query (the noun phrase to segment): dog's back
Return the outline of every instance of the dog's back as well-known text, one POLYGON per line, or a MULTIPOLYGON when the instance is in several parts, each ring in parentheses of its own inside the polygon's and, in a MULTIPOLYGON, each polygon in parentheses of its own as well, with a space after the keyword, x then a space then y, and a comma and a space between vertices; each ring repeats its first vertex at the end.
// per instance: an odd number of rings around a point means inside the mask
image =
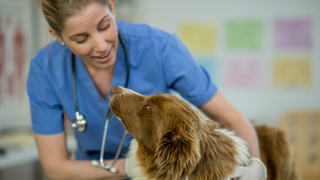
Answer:
POLYGON ((263 125, 263 126, 255 126, 258 136, 260 145, 260 149, 261 159, 267 167, 268 172, 268 176, 267 180, 299 180, 301 179, 297 171, 293 156, 293 154, 288 142, 287 141, 284 132, 277 128, 267 126, 263 125))

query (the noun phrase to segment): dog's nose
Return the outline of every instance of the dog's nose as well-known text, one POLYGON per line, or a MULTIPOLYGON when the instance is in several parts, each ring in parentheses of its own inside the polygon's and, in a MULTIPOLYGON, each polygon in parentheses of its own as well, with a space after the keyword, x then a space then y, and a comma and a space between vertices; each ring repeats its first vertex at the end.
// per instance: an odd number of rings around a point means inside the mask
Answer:
POLYGON ((119 86, 116 85, 112 87, 111 91, 111 95, 114 95, 122 92, 123 90, 123 88, 119 86))

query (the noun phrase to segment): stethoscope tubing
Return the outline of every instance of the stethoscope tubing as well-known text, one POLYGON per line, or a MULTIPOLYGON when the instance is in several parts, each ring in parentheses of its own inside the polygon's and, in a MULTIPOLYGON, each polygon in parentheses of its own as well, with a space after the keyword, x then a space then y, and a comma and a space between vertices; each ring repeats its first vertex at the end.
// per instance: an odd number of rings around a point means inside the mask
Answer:
MULTIPOLYGON (((120 154, 124 141, 125 138, 128 132, 125 129, 125 132, 123 136, 120 144, 118 148, 115 156, 113 162, 109 165, 105 166, 104 163, 104 151, 106 138, 108 130, 109 123, 111 115, 111 110, 109 107, 106 120, 105 125, 102 142, 100 153, 100 165, 96 160, 92 160, 92 165, 108 170, 111 172, 116 173, 117 169, 111 167, 114 165, 118 158, 120 154)), ((78 125, 74 127, 77 127, 79 132, 84 132, 86 128, 86 120, 83 115, 79 113, 79 111, 77 99, 76 82, 75 77, 75 56, 72 52, 72 68, 73 92, 75 107, 76 120, 85 124, 85 127, 79 130, 78 125)), ((120 42, 123 46, 125 52, 126 64, 126 68, 127 70, 125 86, 127 88, 128 86, 130 69, 129 58, 127 49, 125 44, 121 36, 120 37, 120 32, 118 32, 118 37, 120 41, 120 42)))
POLYGON ((106 137, 111 114, 111 110, 109 108, 108 113, 107 119, 106 121, 104 131, 102 143, 100 154, 100 165, 104 167, 106 169, 110 169, 114 164, 118 158, 120 154, 121 150, 121 149, 123 145, 124 140, 128 132, 125 129, 125 132, 123 136, 120 144, 116 153, 114 160, 110 165, 106 166, 104 164, 104 152, 106 137))

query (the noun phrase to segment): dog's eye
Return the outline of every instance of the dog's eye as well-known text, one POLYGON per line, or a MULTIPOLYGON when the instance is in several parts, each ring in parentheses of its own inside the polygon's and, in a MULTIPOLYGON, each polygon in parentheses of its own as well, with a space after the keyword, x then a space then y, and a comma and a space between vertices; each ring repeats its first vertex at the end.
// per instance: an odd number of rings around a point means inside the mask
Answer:
POLYGON ((145 107, 148 109, 150 109, 149 102, 150 101, 146 102, 145 107))

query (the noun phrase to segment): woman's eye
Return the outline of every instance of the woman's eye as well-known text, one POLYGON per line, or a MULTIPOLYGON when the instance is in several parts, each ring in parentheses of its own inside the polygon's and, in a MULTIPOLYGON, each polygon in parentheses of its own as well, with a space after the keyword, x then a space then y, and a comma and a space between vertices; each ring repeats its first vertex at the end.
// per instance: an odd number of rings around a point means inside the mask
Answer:
POLYGON ((98 30, 103 31, 107 29, 109 29, 107 28, 111 25, 109 24, 107 25, 103 28, 102 28, 98 30))
POLYGON ((84 39, 80 41, 76 41, 76 43, 80 44, 85 42, 87 38, 86 36, 84 39))

